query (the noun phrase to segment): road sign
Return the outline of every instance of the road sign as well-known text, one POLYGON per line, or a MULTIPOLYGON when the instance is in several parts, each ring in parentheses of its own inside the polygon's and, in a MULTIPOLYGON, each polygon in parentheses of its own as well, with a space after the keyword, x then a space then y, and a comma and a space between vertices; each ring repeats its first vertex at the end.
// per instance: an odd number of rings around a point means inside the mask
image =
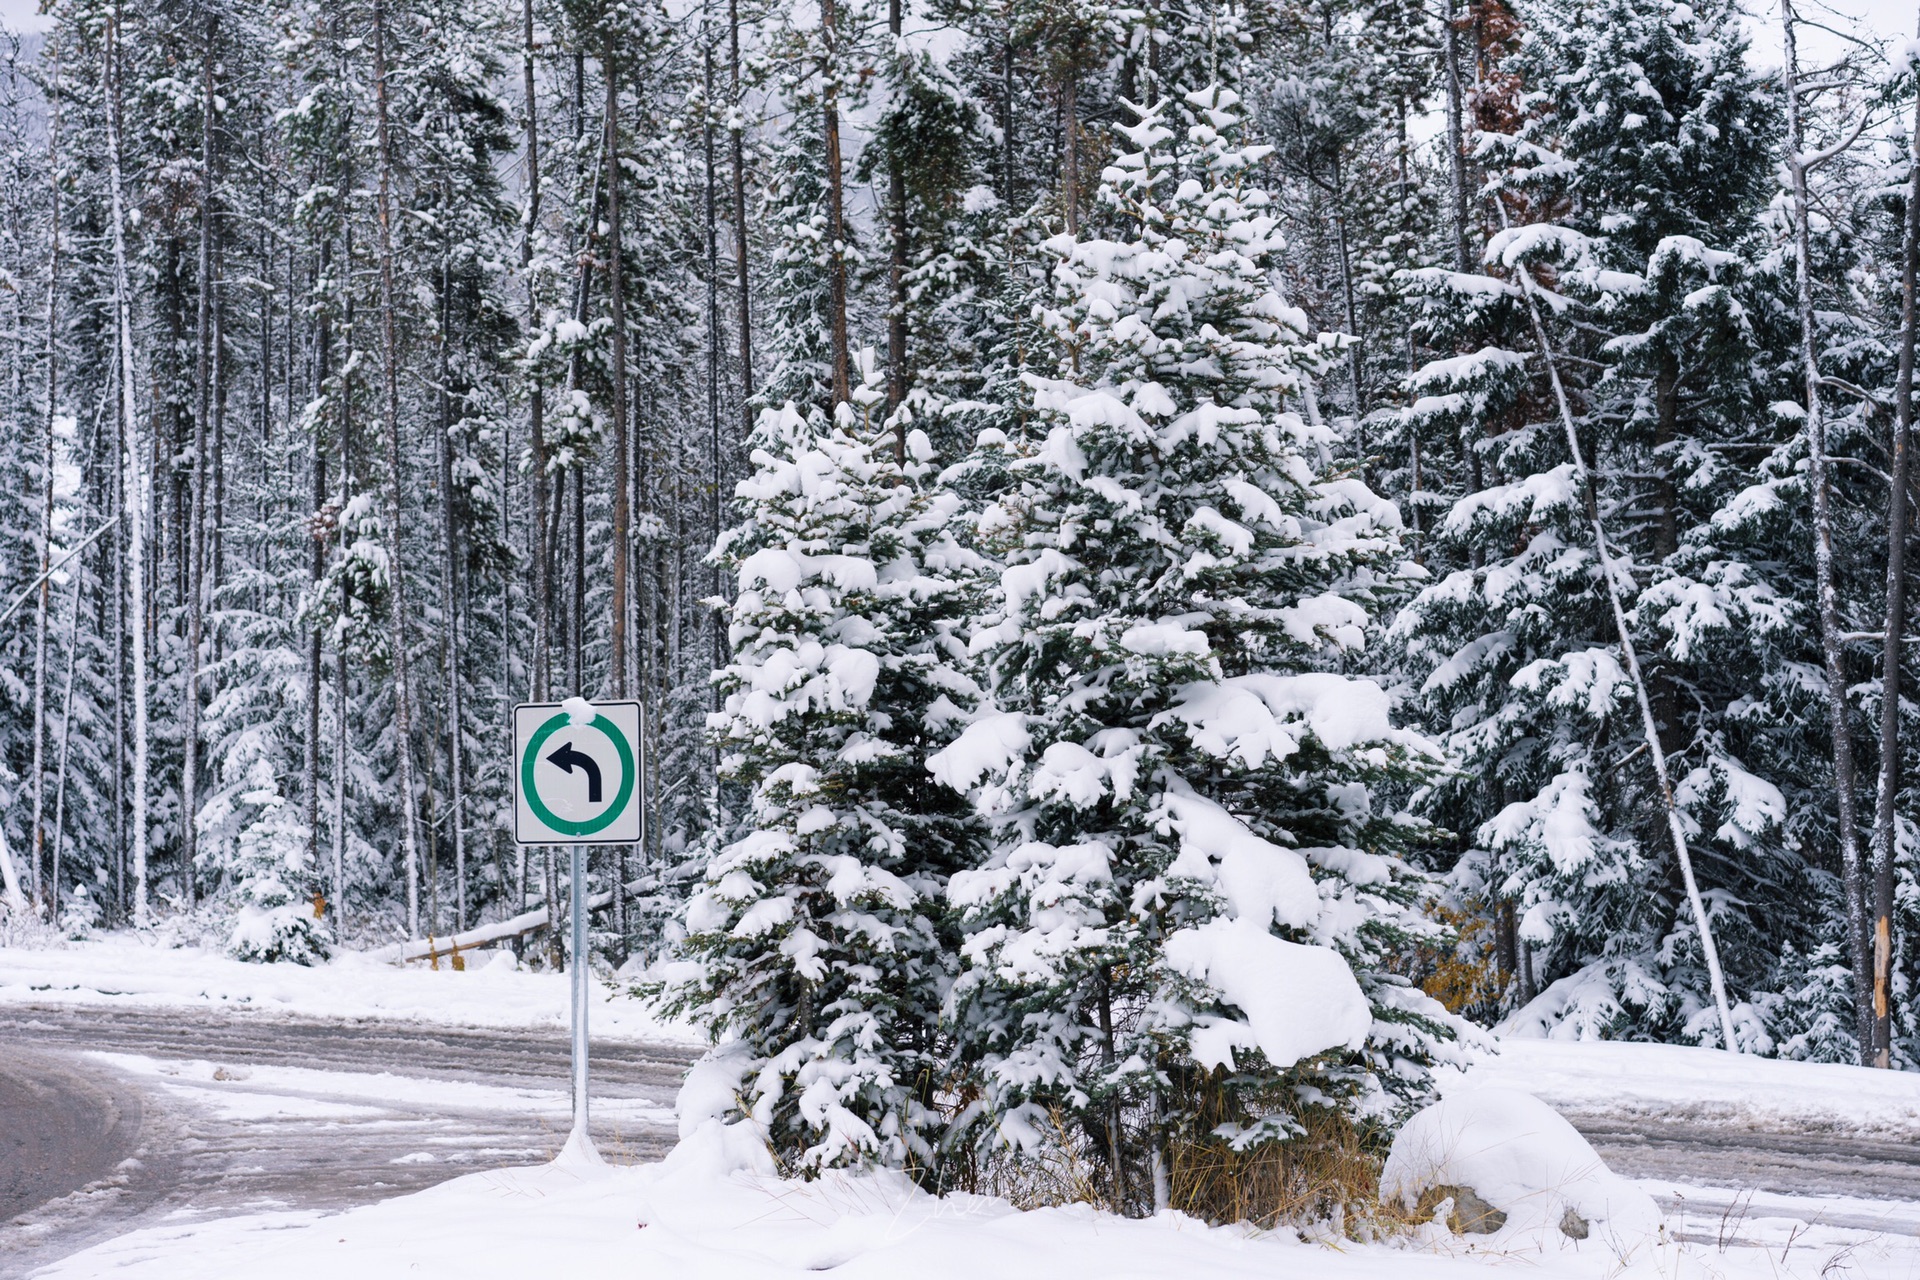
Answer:
POLYGON ((629 701, 592 703, 575 698, 561 704, 520 704, 513 709, 514 755, 512 773, 515 803, 515 840, 522 845, 555 845, 634 843, 640 838, 639 758, 641 735, 641 705, 629 701))

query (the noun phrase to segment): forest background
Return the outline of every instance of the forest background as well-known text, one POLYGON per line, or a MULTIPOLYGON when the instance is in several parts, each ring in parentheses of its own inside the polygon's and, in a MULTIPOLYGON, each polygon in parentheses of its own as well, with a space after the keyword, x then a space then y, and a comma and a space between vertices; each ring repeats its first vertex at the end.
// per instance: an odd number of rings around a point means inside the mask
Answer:
POLYGON ((685 936, 687 900, 752 814, 753 772, 721 749, 740 665, 739 562, 713 549, 766 517, 766 478, 838 413, 873 465, 924 495, 968 556, 996 555, 976 516, 1007 491, 1005 453, 1041 448, 1049 381, 1079 375, 1056 318, 1074 246, 1121 234, 1133 110, 1230 83, 1240 95, 1247 173, 1276 222, 1269 283, 1302 316, 1311 468, 1391 500, 1391 556, 1356 617, 1308 624, 1301 661, 1375 681, 1445 766, 1371 781, 1375 803, 1408 818, 1395 851, 1445 931, 1407 936, 1396 962, 1457 1014, 1566 1034, 1721 1042, 1768 1054, 1913 1066, 1920 1044, 1910 993, 1920 946, 1906 566, 1914 320, 1914 47, 1805 15, 1639 0, 1113 5, 1035 0, 668 6, 628 2, 55 0, 0 70, 0 538, 0 796, 13 899, 64 931, 130 923, 268 956, 326 945, 292 918, 320 908, 337 943, 450 933, 564 900, 562 861, 511 844, 502 729, 516 700, 635 696, 648 708, 641 843, 594 853, 596 948, 639 964, 685 936), (1821 56, 1753 55, 1748 42, 1814 31, 1821 56), (1729 1006, 1719 1012, 1701 918, 1711 920, 1729 1006))

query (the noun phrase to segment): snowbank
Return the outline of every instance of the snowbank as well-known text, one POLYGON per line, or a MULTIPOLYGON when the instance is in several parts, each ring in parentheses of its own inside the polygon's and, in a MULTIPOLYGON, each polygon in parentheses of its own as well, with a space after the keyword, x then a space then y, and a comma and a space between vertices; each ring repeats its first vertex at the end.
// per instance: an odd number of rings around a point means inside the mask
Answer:
POLYGON ((1443 1073, 1442 1088, 1501 1086, 1529 1091, 1563 1113, 1583 1116, 1656 1117, 1778 1130, 1865 1135, 1897 1140, 1920 1139, 1920 1073, 1879 1071, 1855 1066, 1766 1059, 1706 1048, 1611 1041, 1576 1042, 1504 1038, 1498 1055, 1488 1057, 1461 1075, 1443 1073))
MULTIPOLYGON (((810 1183, 780 1180, 746 1155, 752 1144, 731 1141, 748 1135, 708 1122, 657 1166, 624 1167, 567 1157, 548 1165, 470 1175, 419 1193, 340 1214, 267 1213, 209 1222, 174 1221, 97 1246, 38 1273, 45 1280, 251 1280, 264 1275, 280 1280, 418 1280, 523 1280, 530 1276, 656 1276, 695 1280, 796 1280, 824 1270, 849 1280, 1166 1280, 1170 1277, 1245 1280, 1301 1275, 1319 1280, 1485 1280, 1514 1272, 1513 1253, 1464 1244, 1438 1227, 1391 1243, 1326 1246, 1289 1233, 1263 1234, 1244 1228, 1211 1228, 1171 1212, 1145 1221, 1118 1219, 1082 1205, 1021 1212, 1002 1200, 961 1194, 935 1199, 898 1175, 831 1175, 810 1183)), ((1815 1276, 1834 1264, 1837 1246, 1771 1241, 1764 1247, 1667 1247, 1658 1263, 1592 1248, 1531 1258, 1524 1273, 1540 1280, 1753 1280, 1815 1276)), ((1840 1244, 1850 1274, 1909 1274, 1920 1253, 1840 1244)))
MULTIPOLYGON (((0 948, 0 1002, 219 1008, 319 1018, 376 1018, 498 1028, 565 1028, 570 1013, 566 975, 525 971, 505 953, 473 955, 465 972, 416 964, 401 968, 349 953, 317 966, 246 963, 200 948, 166 948, 123 933, 54 950, 0 948)), ((590 1022, 595 1038, 705 1043, 697 1031, 648 1015, 637 1002, 595 984, 590 1022)))
POLYGON ((1627 1259, 1650 1260, 1661 1238, 1661 1214, 1647 1193, 1610 1171, 1584 1138, 1551 1107, 1519 1089, 1461 1088, 1415 1115, 1397 1134, 1381 1177, 1381 1199, 1399 1202, 1408 1212, 1436 1211, 1442 1197, 1454 1201, 1447 1218, 1456 1230, 1489 1236, 1493 1247, 1558 1252, 1585 1246, 1627 1259))

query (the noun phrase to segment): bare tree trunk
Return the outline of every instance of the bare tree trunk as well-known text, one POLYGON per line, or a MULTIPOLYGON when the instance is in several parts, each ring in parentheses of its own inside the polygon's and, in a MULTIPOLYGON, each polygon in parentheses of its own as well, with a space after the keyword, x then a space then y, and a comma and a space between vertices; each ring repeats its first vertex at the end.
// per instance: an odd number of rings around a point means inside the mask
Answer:
POLYGON ((1455 271, 1466 273, 1472 270, 1467 231, 1468 185, 1464 144, 1464 97, 1458 57, 1456 24, 1458 20, 1453 0, 1445 0, 1443 19, 1444 28, 1442 46, 1446 84, 1446 122, 1449 159, 1450 195, 1455 264, 1455 271))
MULTIPOLYGON (((724 460, 721 437, 720 388, 720 327, 718 289, 717 182, 712 110, 714 87, 713 45, 707 31, 706 10, 702 14, 703 63, 707 104, 704 134, 705 145, 707 286, 709 451, 708 534, 710 547, 717 545, 720 534, 724 460)), ((708 610, 705 615, 712 666, 718 670, 724 663, 724 625, 719 610, 708 610)), ((624 846, 620 873, 616 880, 616 902, 624 930, 625 894, 619 883, 627 877, 624 846)), ((722 592, 722 575, 717 563, 709 572, 709 595, 718 598, 722 592)), ((711 687, 709 707, 718 708, 717 687, 711 687)), ((643 782, 641 804, 645 804, 646 790, 643 782)))
MULTIPOLYGON (((126 695, 127 631, 125 610, 128 602, 127 568, 130 557, 126 549, 129 529, 124 491, 125 469, 117 467, 112 492, 118 524, 114 532, 114 554, 109 571, 113 641, 112 675, 113 701, 113 741, 112 756, 114 903, 114 921, 125 925, 130 918, 126 881, 127 867, 126 741, 127 733, 126 695)), ((109 380, 117 383, 118 373, 112 373, 109 380)))
POLYGON ((835 406, 850 400, 846 237, 843 203, 843 167, 838 95, 840 67, 837 52, 837 0, 821 0, 823 130, 826 158, 827 227, 832 365, 832 401, 835 406))
MULTIPOLYGON (((908 381, 907 275, 909 231, 904 166, 895 135, 895 145, 889 147, 887 158, 890 246, 888 276, 888 409, 895 419, 894 448, 896 462, 904 467, 906 456, 907 416, 898 412, 906 397, 908 381)), ((910 55, 901 49, 903 14, 902 0, 888 0, 888 30, 894 46, 890 53, 896 66, 903 68, 910 55)))
POLYGON ((1071 65, 1066 72, 1061 91, 1062 130, 1064 147, 1062 202, 1066 232, 1070 235, 1078 234, 1079 172, 1078 138, 1079 132, 1077 91, 1078 68, 1071 65))
POLYGON ((403 474, 400 445, 397 337, 394 312, 397 304, 394 276, 391 192, 393 165, 389 132, 385 0, 374 0, 373 13, 378 166, 377 211, 381 309, 382 372, 382 410, 390 475, 388 501, 392 660, 394 673, 396 759, 402 806, 402 843, 407 893, 407 926, 410 935, 417 936, 420 928, 417 814, 411 748, 412 709, 406 629, 408 608, 404 559, 402 554, 403 474))
MULTIPOLYGON (((50 184, 50 234, 46 307, 46 429, 40 572, 48 573, 54 500, 58 367, 60 243, 60 194, 58 182, 50 184)), ((45 734, 43 697, 49 582, 42 581, 36 608, 35 703, 33 757, 34 809, 34 876, 37 880, 43 834, 44 774, 41 752, 45 734)), ((67 670, 55 819, 54 849, 48 897, 50 920, 58 924, 60 837, 71 714, 71 693, 78 624, 80 568, 76 568, 72 626, 68 637, 67 670)), ((49 131, 49 171, 58 172, 60 109, 56 61, 49 131)))
POLYGON ((1891 995, 1892 959, 1891 918, 1895 886, 1896 826, 1895 804, 1900 780, 1899 736, 1902 648, 1907 624, 1904 557, 1910 516, 1908 492, 1916 338, 1916 276, 1920 263, 1920 102, 1916 102, 1914 125, 1909 134, 1909 169, 1902 257, 1902 312, 1890 470, 1887 587, 1883 643, 1879 767, 1873 837, 1877 861, 1873 874, 1873 1046, 1872 1066, 1891 1068, 1891 995))
MULTIPOLYGON (((1340 204, 1344 189, 1336 170, 1335 185, 1329 195, 1334 204, 1333 221, 1347 331, 1354 341, 1347 347, 1348 367, 1355 425, 1358 430, 1366 412, 1362 375, 1363 353, 1353 286, 1350 256, 1346 232, 1346 219, 1340 204)), ((1367 451, 1363 430, 1359 437, 1363 454, 1367 451)))
MULTIPOLYGON (((532 547, 535 636, 532 669, 532 700, 544 702, 550 695, 550 671, 552 636, 550 547, 547 532, 550 480, 548 475, 544 426, 544 391, 537 372, 529 366, 529 442, 532 472, 532 547)), ((533 0, 522 0, 522 16, 527 206, 524 216, 520 263, 527 276, 527 324, 530 331, 539 325, 539 298, 531 267, 542 192, 534 56, 533 0)))
POLYGON ((443 257, 441 280, 439 352, 439 453, 443 554, 441 573, 443 620, 442 631, 448 713, 449 806, 448 823, 454 851, 455 897, 455 932, 464 932, 468 926, 465 834, 463 824, 464 803, 462 685, 463 652, 460 629, 459 570, 460 545, 454 511, 452 429, 449 346, 451 317, 451 283, 443 257))
POLYGON ((1859 845, 1850 719, 1846 703, 1846 680, 1833 557, 1833 528, 1826 429, 1821 399, 1810 260, 1808 173, 1797 71, 1796 20, 1791 0, 1780 0, 1785 52, 1784 77, 1788 129, 1786 165, 1791 183, 1796 272, 1796 299, 1806 400, 1806 435, 1809 449, 1808 482, 1811 489, 1817 613, 1825 671, 1842 868, 1847 911, 1848 952, 1853 978, 1857 1033, 1863 1062, 1871 1062, 1873 1031, 1869 953, 1867 939, 1867 882, 1859 845))
POLYGON ((1002 122, 1002 158, 1004 190, 1002 196, 1009 217, 1015 212, 1015 180, 1016 116, 1014 98, 1014 58, 1012 17, 1009 12, 1007 33, 1002 46, 1001 72, 1004 115, 1002 122))
POLYGON ((145 929, 150 922, 147 871, 147 778, 150 749, 146 650, 148 629, 146 592, 145 533, 147 514, 147 473, 142 464, 134 380, 134 342, 130 274, 127 261, 121 155, 121 105, 117 58, 121 12, 117 2, 106 28, 104 57, 106 80, 109 178, 116 305, 116 324, 121 427, 124 461, 123 535, 127 538, 127 598, 131 614, 127 628, 131 647, 134 755, 132 766, 132 844, 134 883, 133 925, 145 929))
POLYGON ((0 896, 9 911, 23 915, 31 910, 21 886, 18 874, 6 841, 4 824, 0 824, 0 896))
POLYGON ((61 729, 55 790, 53 847, 50 865, 49 919, 57 925, 60 918, 61 865, 64 840, 64 817, 72 734, 72 712, 74 683, 77 658, 81 586, 81 572, 76 570, 66 645, 67 649, 62 698, 61 729))
MULTIPOLYGON (((334 825, 333 831, 334 921, 336 932, 344 941, 348 924, 348 892, 346 845, 348 828, 345 780, 350 741, 348 662, 344 642, 336 649, 333 799, 334 825)), ((347 350, 340 377, 339 491, 342 511, 351 499, 354 481, 352 373, 357 346, 356 316, 352 286, 353 228, 351 221, 343 217, 341 227, 342 242, 341 309, 347 350)), ((342 188, 351 188, 350 176, 343 175, 342 188)))
MULTIPOLYGON (((313 624, 307 638, 307 731, 303 757, 309 866, 319 868, 320 707, 324 683, 322 628, 313 624)), ((323 395, 331 375, 331 325, 327 309, 322 306, 314 331, 313 396, 323 395)), ((323 441, 323 424, 316 421, 311 446, 310 501, 316 517, 325 507, 328 493, 327 456, 323 441)), ((327 539, 316 524, 309 551, 309 594, 317 599, 327 560, 327 539)), ((322 238, 317 272, 322 281, 330 280, 330 237, 322 238)), ((337 878, 334 887, 337 926, 338 887, 337 878)), ((290 363, 294 355, 290 347, 287 356, 290 363)))
POLYGON ((613 367, 611 373, 613 430, 612 524, 610 686, 615 698, 625 697, 627 686, 628 638, 628 564, 631 520, 629 486, 629 427, 627 407, 627 353, 620 187, 620 131, 618 105, 618 79, 613 38, 607 37, 603 55, 609 235, 608 253, 613 367))
POLYGON ((738 0, 729 0, 729 66, 732 112, 729 119, 733 222, 737 283, 737 322, 742 385, 743 437, 752 430, 754 376, 751 339, 748 236, 744 155, 744 121, 742 103, 738 0))
POLYGON ((333 765, 333 819, 332 844, 333 879, 333 917, 336 934, 343 942, 348 925, 347 900, 345 782, 349 742, 348 709, 348 675, 347 658, 344 650, 335 654, 335 747, 333 765))
MULTIPOLYGON (((1117 1095, 1107 1104, 1105 1121, 1109 1175, 1111 1182, 1111 1210, 1116 1213, 1125 1213, 1128 1194, 1123 1156, 1123 1137, 1121 1107, 1117 1095)), ((1104 1070, 1110 1074, 1117 1060, 1112 1015, 1109 971, 1104 965, 1099 969, 1097 994, 1100 1040, 1100 1061, 1104 1070)))
MULTIPOLYGON (((550 490, 544 419, 544 390, 537 370, 529 365, 529 445, 531 464, 531 525, 535 637, 531 676, 531 701, 542 702, 550 698, 552 638, 552 585, 551 542, 548 533, 550 490)), ((522 0, 522 18, 527 207, 524 215, 521 263, 527 278, 527 325, 530 332, 539 324, 539 295, 531 267, 542 197, 535 62, 533 0, 522 0)), ((525 849, 520 850, 519 909, 526 909, 525 849)), ((551 850, 545 852, 547 903, 552 906, 551 850)))
POLYGON ((182 854, 181 879, 185 904, 193 906, 196 889, 200 662, 204 633, 205 530, 207 501, 207 452, 212 405, 213 232, 214 201, 213 186, 215 96, 213 70, 217 17, 209 16, 206 24, 202 71, 201 167, 196 330, 195 381, 196 397, 186 575, 188 637, 182 711, 182 854))
MULTIPOLYGON (((40 578, 35 594, 35 631, 31 765, 32 799, 29 894, 37 906, 42 901, 41 870, 45 853, 44 804, 46 717, 45 690, 50 594, 51 544, 55 495, 57 391, 57 341, 55 287, 58 260, 56 215, 55 247, 52 252, 48 293, 47 378, 44 451, 42 461, 42 494, 38 570, 40 578)), ((47 898, 57 898, 57 880, 52 886, 47 898)), ((57 187, 55 183, 55 208, 57 213, 57 187)), ((57 920, 57 915, 50 909, 49 916, 57 920)))

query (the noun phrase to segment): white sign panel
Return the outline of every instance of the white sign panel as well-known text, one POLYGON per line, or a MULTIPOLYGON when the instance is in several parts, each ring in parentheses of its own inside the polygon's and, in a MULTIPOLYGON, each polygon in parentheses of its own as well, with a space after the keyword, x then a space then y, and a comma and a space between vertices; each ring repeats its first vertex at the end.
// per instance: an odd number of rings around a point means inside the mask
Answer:
POLYGON ((639 768, 641 736, 641 704, 629 701, 591 703, 573 698, 564 704, 518 704, 513 712, 515 837, 519 844, 546 845, 634 843, 640 838, 639 768))

